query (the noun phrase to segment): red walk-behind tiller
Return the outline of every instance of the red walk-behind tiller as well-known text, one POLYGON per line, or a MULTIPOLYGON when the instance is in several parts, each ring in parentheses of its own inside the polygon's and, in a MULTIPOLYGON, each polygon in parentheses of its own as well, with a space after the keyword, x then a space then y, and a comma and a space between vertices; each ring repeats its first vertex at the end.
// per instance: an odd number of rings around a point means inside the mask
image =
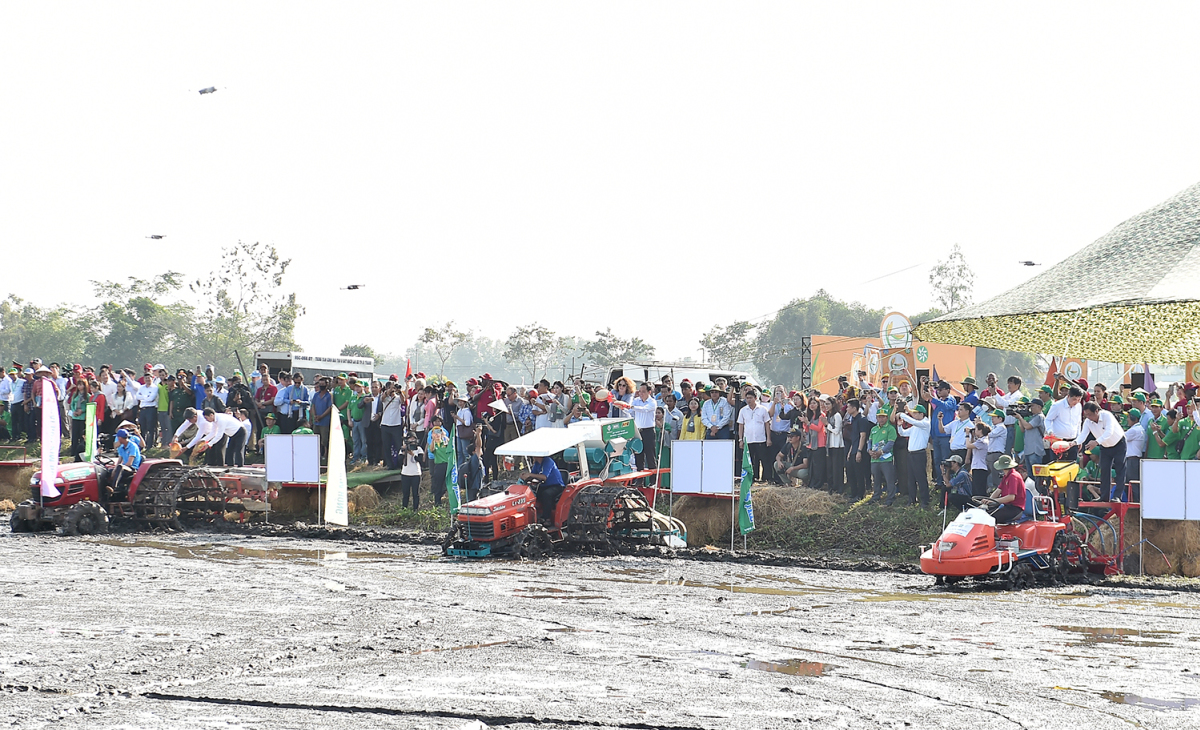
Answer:
MULTIPOLYGON (((1122 573, 1125 548, 1125 516, 1130 508, 1140 505, 1123 502, 1079 501, 1078 463, 1060 460, 1044 465, 1034 465, 1034 476, 1042 495, 1029 495, 1036 507, 1033 519, 1024 516, 1012 524, 998 524, 985 509, 967 508, 948 525, 936 543, 923 546, 920 563, 923 572, 937 577, 937 584, 953 584, 965 578, 980 580, 999 579, 1010 589, 1030 587, 1038 580, 1051 584, 1065 581, 1072 574, 1094 574, 1113 575, 1122 573)), ((1072 446, 1059 440, 1051 446, 1059 457, 1072 446)))

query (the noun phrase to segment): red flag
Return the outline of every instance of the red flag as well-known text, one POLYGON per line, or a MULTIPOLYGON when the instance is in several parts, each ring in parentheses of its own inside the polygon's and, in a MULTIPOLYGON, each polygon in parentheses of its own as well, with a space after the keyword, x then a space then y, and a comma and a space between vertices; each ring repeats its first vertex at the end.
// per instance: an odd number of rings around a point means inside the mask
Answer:
POLYGON ((1058 370, 1056 359, 1052 356, 1050 365, 1048 369, 1046 379, 1044 384, 1052 387, 1055 385, 1056 377, 1058 370))
POLYGON ((411 378, 412 374, 411 359, 406 360, 407 365, 406 366, 406 370, 405 381, 407 382, 408 379, 411 378))

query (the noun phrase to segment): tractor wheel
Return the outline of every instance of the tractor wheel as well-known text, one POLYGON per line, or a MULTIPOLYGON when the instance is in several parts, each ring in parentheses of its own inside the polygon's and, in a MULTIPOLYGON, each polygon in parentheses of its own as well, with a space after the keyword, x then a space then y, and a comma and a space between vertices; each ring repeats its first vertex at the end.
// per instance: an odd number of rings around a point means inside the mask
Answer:
POLYGON ((10 528, 13 533, 26 533, 33 532, 34 528, 31 521, 20 518, 19 512, 15 511, 10 515, 10 528))
POLYGON ((1032 587, 1034 582, 1032 567, 1026 563, 1019 563, 1012 568, 1007 577, 1007 588, 1013 591, 1017 591, 1032 587))
POLYGON ((71 536, 83 536, 95 534, 102 534, 108 532, 108 518, 106 512, 97 503, 86 501, 72 506, 67 512, 63 525, 63 534, 71 536))
POLYGON ((545 527, 539 524, 534 524, 527 527, 515 536, 512 548, 513 556, 519 559, 529 559, 534 560, 546 557, 553 547, 545 527))
POLYGON ((460 532, 460 524, 456 521, 455 523, 448 532, 441 545, 442 555, 446 557, 451 546, 456 540, 460 532))

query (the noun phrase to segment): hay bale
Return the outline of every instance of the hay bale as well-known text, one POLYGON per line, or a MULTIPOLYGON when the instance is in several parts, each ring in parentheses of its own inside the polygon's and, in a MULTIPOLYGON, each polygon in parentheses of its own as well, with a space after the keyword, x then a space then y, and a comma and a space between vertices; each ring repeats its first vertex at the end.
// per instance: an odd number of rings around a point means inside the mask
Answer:
POLYGON ((1181 574, 1186 577, 1196 577, 1200 576, 1200 553, 1193 553, 1181 556, 1178 567, 1181 574))
POLYGON ((1161 576, 1177 574, 1181 560, 1179 555, 1169 553, 1165 556, 1152 548, 1149 548, 1143 551, 1142 555, 1144 574, 1152 576, 1161 576))
POLYGON ((272 512, 300 515, 315 514, 317 510, 317 489, 285 488, 279 490, 278 496, 270 502, 272 512))
POLYGON ((381 504, 382 500, 379 494, 374 487, 368 484, 362 484, 350 491, 349 498, 354 505, 356 510, 369 511, 375 509, 381 504))
MULTIPOLYGON (((1170 520, 1145 520, 1143 526, 1143 537, 1163 551, 1169 554, 1186 555, 1200 553, 1200 524, 1190 522, 1170 520)), ((1152 548, 1146 552, 1154 552, 1152 548)))
POLYGON ((28 466, 24 467, 4 467, 0 472, 0 499, 8 499, 18 503, 29 498, 31 493, 30 480, 35 472, 40 470, 40 466, 28 466))
POLYGON ((830 515, 846 502, 844 498, 819 490, 807 488, 789 488, 768 486, 752 490, 752 495, 756 519, 760 519, 764 522, 771 522, 783 516, 803 514, 830 515))
POLYGON ((0 512, 13 512, 16 508, 16 504, 12 500, 8 499, 0 500, 0 512))
POLYGON ((683 522, 687 529, 687 539, 690 546, 701 546, 710 544, 728 546, 730 532, 734 523, 734 517, 731 501, 693 496, 682 496, 675 499, 673 505, 673 516, 683 522))

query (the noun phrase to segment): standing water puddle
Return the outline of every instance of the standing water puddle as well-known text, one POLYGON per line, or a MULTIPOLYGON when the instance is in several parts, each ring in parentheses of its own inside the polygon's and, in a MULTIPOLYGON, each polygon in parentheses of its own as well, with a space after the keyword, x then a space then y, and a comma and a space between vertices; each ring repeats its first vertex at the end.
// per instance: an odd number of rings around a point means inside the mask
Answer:
POLYGON ((1126 646, 1147 647, 1155 647, 1164 645, 1159 641, 1148 641, 1126 640, 1130 638, 1166 640, 1171 636, 1180 633, 1175 631, 1159 630, 1151 631, 1126 628, 1052 625, 1048 628, 1080 635, 1080 640, 1070 645, 1091 645, 1107 643, 1119 643, 1126 646))
POLYGON ((740 665, 747 669, 798 676, 815 677, 823 676, 826 670, 834 666, 819 662, 810 662, 800 659, 790 659, 776 662, 750 659, 740 665))
POLYGON ((231 562, 246 558, 289 561, 315 561, 347 559, 375 561, 411 558, 412 554, 398 554, 360 551, 336 551, 281 548, 259 548, 237 547, 216 543, 206 543, 192 546, 180 545, 161 541, 145 540, 100 539, 92 542, 118 547, 149 548, 169 552, 180 559, 196 559, 223 562, 231 562))
POLYGON ((1200 699, 1194 698, 1184 698, 1163 700, 1140 696, 1135 694, 1112 692, 1099 692, 1100 697, 1114 703, 1130 705, 1161 711, 1172 710, 1181 710, 1200 705, 1200 699))

